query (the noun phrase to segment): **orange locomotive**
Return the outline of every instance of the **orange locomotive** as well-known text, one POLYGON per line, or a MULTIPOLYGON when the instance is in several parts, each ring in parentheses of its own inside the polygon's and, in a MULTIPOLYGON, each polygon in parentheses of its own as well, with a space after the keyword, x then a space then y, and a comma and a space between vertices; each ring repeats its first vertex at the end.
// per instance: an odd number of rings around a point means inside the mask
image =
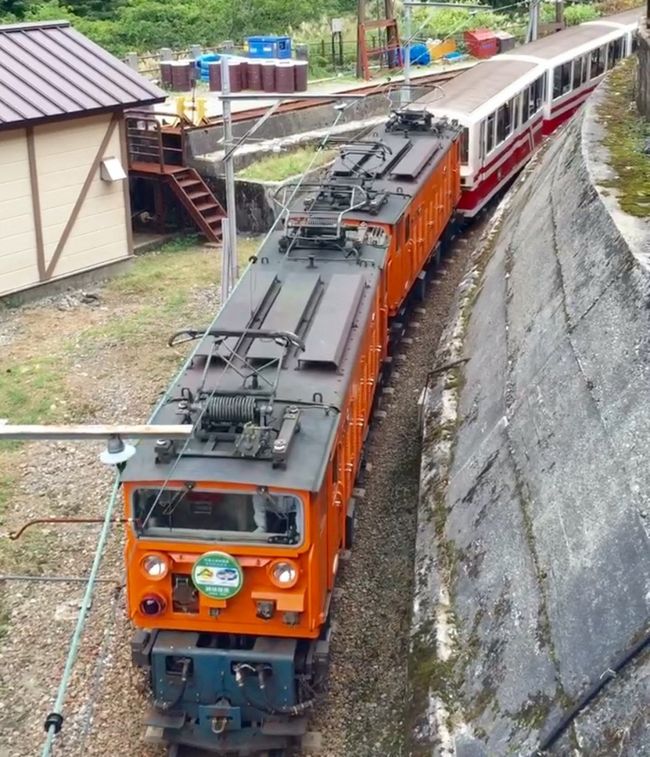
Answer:
POLYGON ((352 493, 383 361, 387 355, 389 318, 396 314, 447 230, 460 195, 458 129, 423 113, 399 112, 368 139, 346 145, 322 184, 304 187, 299 204, 284 208, 284 228, 269 238, 210 327, 179 332, 171 341, 200 340, 189 366, 174 380, 168 400, 153 417, 152 423, 188 423, 194 428, 190 441, 142 443, 123 473, 126 515, 131 519, 125 551, 130 615, 139 630, 132 643, 134 662, 150 670, 154 702, 147 719, 153 733, 169 744, 185 744, 221 754, 248 754, 285 747, 305 730, 320 667, 325 662, 329 604, 341 551, 349 547, 353 522, 352 493))

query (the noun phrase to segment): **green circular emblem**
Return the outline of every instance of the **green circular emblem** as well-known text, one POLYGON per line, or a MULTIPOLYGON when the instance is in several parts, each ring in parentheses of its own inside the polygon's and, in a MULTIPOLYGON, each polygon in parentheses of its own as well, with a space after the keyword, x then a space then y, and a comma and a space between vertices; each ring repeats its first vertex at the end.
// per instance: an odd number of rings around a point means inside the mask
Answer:
POLYGON ((215 551, 203 554, 195 563, 192 570, 192 580, 197 589, 207 597, 219 599, 228 599, 233 597, 241 590, 243 583, 243 572, 237 560, 227 553, 215 551))

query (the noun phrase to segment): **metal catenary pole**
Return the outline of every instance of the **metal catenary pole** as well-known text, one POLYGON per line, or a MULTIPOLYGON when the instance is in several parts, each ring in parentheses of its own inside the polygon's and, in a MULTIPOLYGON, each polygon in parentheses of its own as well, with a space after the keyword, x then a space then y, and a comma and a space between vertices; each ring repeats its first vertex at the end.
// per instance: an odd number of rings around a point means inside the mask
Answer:
POLYGON ((228 97, 231 93, 230 86, 228 58, 222 55, 221 62, 222 84, 222 109, 224 132, 224 145, 225 149, 224 162, 226 197, 226 205, 228 228, 228 239, 223 241, 223 254, 227 262, 223 267, 229 271, 225 285, 222 281, 222 287, 225 291, 225 296, 229 295, 238 277, 236 208, 235 193, 234 162, 233 154, 229 152, 232 145, 232 110, 231 103, 228 97))
POLYGON ((406 41, 404 54, 403 77, 404 85, 402 89, 401 99, 403 105, 407 104, 410 99, 410 59, 411 47, 412 25, 412 10, 410 5, 405 5, 405 31, 406 41))

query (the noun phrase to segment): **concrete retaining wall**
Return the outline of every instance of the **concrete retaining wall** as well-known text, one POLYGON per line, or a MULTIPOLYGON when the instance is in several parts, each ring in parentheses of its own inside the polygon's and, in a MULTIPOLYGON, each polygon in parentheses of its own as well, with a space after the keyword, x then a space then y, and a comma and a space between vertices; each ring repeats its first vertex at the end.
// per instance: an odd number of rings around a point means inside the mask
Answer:
MULTIPOLYGON (((426 396, 413 665, 416 680, 425 678, 429 697, 420 706, 415 737, 423 751, 461 755, 531 754, 562 715, 617 657, 648 631, 650 599, 650 279, 644 257, 650 237, 646 223, 613 218, 593 182, 600 168, 593 104, 556 137, 537 166, 514 192, 496 240, 486 242, 490 250, 466 283, 455 334, 449 334, 440 363, 461 355, 469 359, 461 374, 448 373, 426 396)), ((650 663, 647 651, 578 718, 555 747, 562 755, 579 746, 585 755, 650 755, 647 713, 650 702, 650 663)), ((615 198, 606 198, 613 213, 615 198)))

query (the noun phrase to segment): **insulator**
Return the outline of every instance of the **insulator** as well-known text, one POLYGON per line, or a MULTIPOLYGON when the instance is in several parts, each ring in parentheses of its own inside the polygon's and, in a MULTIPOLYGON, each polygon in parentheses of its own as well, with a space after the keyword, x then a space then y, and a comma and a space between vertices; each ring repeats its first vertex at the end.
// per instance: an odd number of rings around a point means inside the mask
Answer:
POLYGON ((235 424, 251 422, 257 422, 259 418, 259 413, 254 396, 236 395, 228 396, 222 395, 211 397, 207 402, 204 413, 204 424, 223 423, 231 423, 235 424))

